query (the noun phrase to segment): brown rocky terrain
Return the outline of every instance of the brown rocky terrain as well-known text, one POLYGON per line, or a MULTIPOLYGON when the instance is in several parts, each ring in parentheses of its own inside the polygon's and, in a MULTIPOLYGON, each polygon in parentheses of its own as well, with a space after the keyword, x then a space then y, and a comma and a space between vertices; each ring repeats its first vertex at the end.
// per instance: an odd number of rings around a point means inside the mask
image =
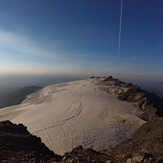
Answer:
POLYGON ((133 163, 137 162, 146 163, 152 163, 159 162, 159 163, 163 162, 163 127, 162 129, 163 123, 163 118, 159 118, 155 120, 155 121, 144 124, 138 131, 136 131, 132 138, 128 140, 121 143, 115 147, 104 152, 110 156, 111 160, 110 162, 120 162, 133 163))
POLYGON ((71 163, 162 163, 163 161, 163 99, 162 99, 154 94, 149 93, 143 90, 141 90, 139 86, 133 85, 130 83, 125 83, 114 78, 111 76, 103 80, 106 85, 108 81, 113 81, 113 85, 119 86, 128 87, 128 90, 119 94, 118 99, 128 101, 134 103, 138 107, 142 109, 145 113, 143 117, 148 122, 141 126, 135 133, 132 138, 121 143, 115 147, 104 151, 95 151, 92 149, 84 149, 80 146, 68 153, 63 156, 59 156, 55 154, 51 151, 41 142, 40 138, 31 135, 22 124, 16 125, 8 121, 2 122, 0 124, 0 162, 38 162, 71 163))
POLYGON ((17 125, 12 123, 9 121, 4 121, 0 122, 0 162, 3 163, 7 162, 12 163, 22 163, 22 162, 26 163, 33 162, 49 162, 56 161, 60 160, 61 156, 56 155, 45 146, 46 145, 42 143, 40 138, 37 137, 30 134, 25 126, 21 124, 17 125))

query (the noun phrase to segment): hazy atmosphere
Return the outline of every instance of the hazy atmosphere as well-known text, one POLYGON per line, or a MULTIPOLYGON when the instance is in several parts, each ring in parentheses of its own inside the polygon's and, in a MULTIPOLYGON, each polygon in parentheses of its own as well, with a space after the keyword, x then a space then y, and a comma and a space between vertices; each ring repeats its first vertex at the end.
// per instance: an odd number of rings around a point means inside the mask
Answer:
POLYGON ((43 86, 48 84, 86 78, 92 76, 107 76, 111 75, 125 81, 139 84, 144 88, 163 96, 163 31, 163 23, 162 19, 163 15, 163 1, 157 0, 79 0, 50 0, 46 1, 42 0, 0 0, 0 88, 11 87, 19 87, 27 85, 39 85, 43 86))

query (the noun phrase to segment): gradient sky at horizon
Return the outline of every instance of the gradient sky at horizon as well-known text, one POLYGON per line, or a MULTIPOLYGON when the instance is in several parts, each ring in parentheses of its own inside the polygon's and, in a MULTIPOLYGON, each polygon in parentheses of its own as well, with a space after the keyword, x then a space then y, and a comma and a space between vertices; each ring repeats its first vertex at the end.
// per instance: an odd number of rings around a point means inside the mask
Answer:
POLYGON ((157 0, 123 0, 123 12, 120 55, 118 57, 118 43, 120 16, 120 12, 121 0, 39 0, 0 0, 0 74, 66 74, 107 75, 107 74, 127 76, 137 76, 140 78, 146 78, 151 79, 156 78, 160 81, 163 81, 163 7, 163 1, 157 0))

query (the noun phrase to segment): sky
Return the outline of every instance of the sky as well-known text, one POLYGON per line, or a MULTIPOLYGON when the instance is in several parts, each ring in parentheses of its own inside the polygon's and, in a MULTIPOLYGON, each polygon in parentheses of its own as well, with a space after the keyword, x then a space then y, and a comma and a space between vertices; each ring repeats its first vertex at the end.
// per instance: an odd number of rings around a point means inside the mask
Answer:
POLYGON ((163 83, 163 9, 163 1, 159 0, 45 0, 0 0, 0 75, 11 74, 35 74, 39 75, 48 74, 75 74, 100 76, 111 75, 121 77, 127 77, 158 81, 163 83), (120 12, 122 20, 120 24, 120 12))

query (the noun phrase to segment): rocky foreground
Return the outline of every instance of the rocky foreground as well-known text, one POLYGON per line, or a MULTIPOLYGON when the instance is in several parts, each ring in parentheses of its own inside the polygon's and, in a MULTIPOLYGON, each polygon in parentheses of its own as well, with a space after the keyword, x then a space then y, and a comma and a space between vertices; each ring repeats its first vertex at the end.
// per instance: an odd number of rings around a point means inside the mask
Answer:
POLYGON ((17 125, 12 123, 9 121, 4 121, 0 122, 0 162, 11 162, 15 163, 20 162, 41 162, 39 161, 47 162, 53 158, 53 162, 55 160, 60 160, 61 156, 56 155, 45 146, 46 145, 42 143, 40 138, 37 137, 30 134, 25 126, 21 124, 17 125))
POLYGON ((113 85, 129 87, 128 91, 123 92, 119 94, 118 99, 128 101, 134 103, 138 107, 145 111, 145 114, 143 118, 147 120, 147 123, 142 125, 135 133, 132 138, 121 143, 115 147, 104 151, 95 151, 91 149, 84 149, 80 146, 72 150, 72 151, 61 156, 55 154, 51 151, 42 143, 40 138, 32 135, 27 131, 26 127, 21 124, 17 125, 12 123, 9 121, 4 121, 0 123, 0 162, 25 162, 23 163, 30 162, 38 162, 73 163, 106 163, 135 163, 139 162, 144 163, 152 163, 156 162, 160 163, 163 162, 163 117, 162 119, 163 111, 163 100, 154 94, 149 93, 140 89, 140 87, 122 82, 117 79, 114 79, 110 76, 103 81, 106 85, 108 81, 113 81, 113 85))

